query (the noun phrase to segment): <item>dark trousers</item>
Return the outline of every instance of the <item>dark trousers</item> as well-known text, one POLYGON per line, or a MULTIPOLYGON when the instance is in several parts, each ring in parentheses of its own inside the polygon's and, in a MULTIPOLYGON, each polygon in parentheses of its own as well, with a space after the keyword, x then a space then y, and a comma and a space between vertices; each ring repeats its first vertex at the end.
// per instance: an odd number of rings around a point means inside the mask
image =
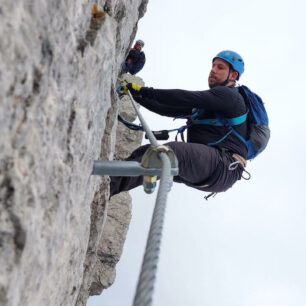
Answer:
MULTIPOLYGON (((225 191, 232 186, 235 182, 241 178, 243 169, 239 166, 234 170, 229 170, 229 165, 235 161, 228 151, 207 146, 203 144, 179 142, 171 142, 164 144, 173 150, 178 160, 179 171, 179 175, 174 177, 174 182, 183 183, 191 187, 201 190, 211 192, 220 192, 225 191), (209 185, 205 187, 201 187, 204 185, 209 185)), ((121 192, 130 190, 142 184, 143 178, 142 176, 136 177, 115 177, 111 176, 110 193, 111 196, 121 192)), ((140 162, 149 145, 144 145, 135 150, 127 160, 140 162)))

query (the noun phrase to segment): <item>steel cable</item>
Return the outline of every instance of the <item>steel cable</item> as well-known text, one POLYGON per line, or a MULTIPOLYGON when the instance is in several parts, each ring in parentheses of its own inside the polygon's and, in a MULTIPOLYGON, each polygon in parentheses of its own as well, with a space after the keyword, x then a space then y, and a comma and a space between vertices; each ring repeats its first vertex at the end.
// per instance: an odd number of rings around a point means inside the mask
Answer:
POLYGON ((154 135, 147 124, 137 107, 131 94, 129 90, 128 93, 133 106, 135 110, 143 128, 146 133, 149 140, 152 146, 158 146, 158 143, 154 135))
MULTIPOLYGON (((168 192, 169 192, 172 184, 171 175, 171 163, 169 158, 166 153, 159 153, 162 163, 162 169, 159 186, 152 218, 151 223, 141 270, 139 277, 135 296, 133 306, 148 306, 152 305, 152 300, 159 256, 164 221, 166 206, 168 192)), ((137 107, 130 92, 128 91, 129 96, 133 106, 137 114, 143 128, 146 133, 151 145, 155 146, 159 145, 154 135, 148 126, 137 107)))
POLYGON ((164 153, 160 153, 160 158, 161 158, 163 167, 157 196, 153 214, 145 253, 139 278, 133 305, 136 306, 148 306, 152 305, 152 298, 153 294, 159 256, 164 220, 166 206, 167 196, 169 190, 170 174, 171 165, 168 156, 164 153))

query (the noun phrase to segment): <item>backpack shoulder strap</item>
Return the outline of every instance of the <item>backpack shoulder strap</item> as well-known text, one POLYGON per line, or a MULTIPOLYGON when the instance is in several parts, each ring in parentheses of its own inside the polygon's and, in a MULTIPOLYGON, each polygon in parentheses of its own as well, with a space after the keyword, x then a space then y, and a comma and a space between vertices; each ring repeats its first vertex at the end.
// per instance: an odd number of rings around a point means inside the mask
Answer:
POLYGON ((247 118, 248 112, 240 116, 232 118, 222 118, 204 119, 194 119, 192 120, 192 124, 199 124, 217 126, 224 126, 229 124, 229 125, 233 126, 242 124, 247 118))

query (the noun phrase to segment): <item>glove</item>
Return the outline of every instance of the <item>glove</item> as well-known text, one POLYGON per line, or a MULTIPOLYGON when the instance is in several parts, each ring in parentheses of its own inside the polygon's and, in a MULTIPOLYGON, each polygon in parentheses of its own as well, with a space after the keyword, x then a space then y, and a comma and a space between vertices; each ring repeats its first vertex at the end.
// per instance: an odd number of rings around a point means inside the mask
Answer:
POLYGON ((116 91, 120 98, 121 97, 124 95, 127 95, 128 94, 128 90, 127 85, 128 85, 127 81, 123 80, 125 81, 121 81, 119 86, 116 89, 116 91))
POLYGON ((135 83, 129 83, 128 82, 127 87, 131 93, 132 95, 136 95, 139 94, 142 87, 138 85, 135 83))
POLYGON ((141 86, 138 85, 134 83, 127 83, 127 81, 123 80, 117 88, 116 91, 120 97, 124 95, 128 95, 128 91, 130 91, 132 95, 136 95, 139 94, 140 90, 141 90, 141 86))

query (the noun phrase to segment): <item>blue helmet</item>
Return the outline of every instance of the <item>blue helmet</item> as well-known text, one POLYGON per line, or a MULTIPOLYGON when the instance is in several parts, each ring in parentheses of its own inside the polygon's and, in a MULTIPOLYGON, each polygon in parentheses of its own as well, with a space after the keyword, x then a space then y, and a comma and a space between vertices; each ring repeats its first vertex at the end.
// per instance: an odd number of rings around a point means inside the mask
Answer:
POLYGON ((239 75, 238 76, 237 81, 241 75, 244 71, 244 62, 241 56, 237 53, 233 51, 227 50, 225 51, 219 52, 213 59, 213 63, 216 58, 219 58, 225 61, 231 65, 234 70, 238 72, 239 75))

